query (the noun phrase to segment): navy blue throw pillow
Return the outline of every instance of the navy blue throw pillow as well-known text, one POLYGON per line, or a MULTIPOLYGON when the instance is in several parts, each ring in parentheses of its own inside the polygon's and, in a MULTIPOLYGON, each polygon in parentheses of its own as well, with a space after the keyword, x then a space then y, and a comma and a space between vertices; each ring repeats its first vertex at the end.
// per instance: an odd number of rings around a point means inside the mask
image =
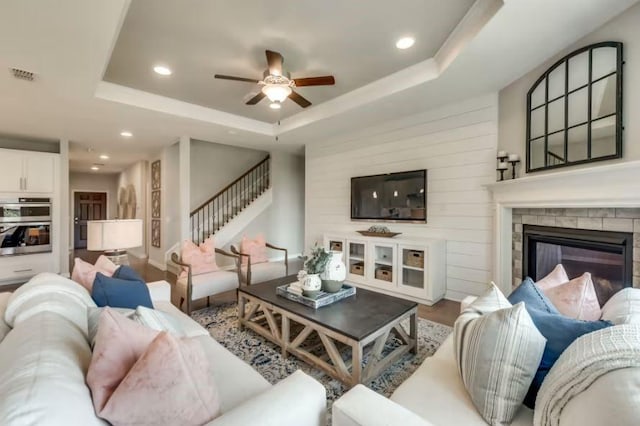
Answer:
POLYGON ((553 304, 535 284, 531 278, 527 277, 508 297, 508 301, 513 305, 523 301, 527 310, 532 308, 553 314, 560 314, 553 304))
POLYGON ((139 306, 153 308, 148 288, 144 281, 138 280, 125 280, 106 276, 98 272, 94 281, 92 292, 92 297, 98 306, 102 307, 106 306, 124 308, 135 309, 139 306))
POLYGON ((513 304, 523 302, 534 323, 540 332, 547 340, 542 359, 524 401, 525 406, 534 409, 536 397, 544 379, 553 365, 568 346, 581 336, 613 325, 610 321, 586 321, 569 318, 561 314, 539 288, 535 284, 531 278, 527 277, 511 294, 507 299, 513 304))
POLYGON ((118 267, 114 273, 113 278, 131 281, 140 281, 144 282, 144 280, 135 270, 130 267, 126 265, 121 265, 123 266, 118 267))

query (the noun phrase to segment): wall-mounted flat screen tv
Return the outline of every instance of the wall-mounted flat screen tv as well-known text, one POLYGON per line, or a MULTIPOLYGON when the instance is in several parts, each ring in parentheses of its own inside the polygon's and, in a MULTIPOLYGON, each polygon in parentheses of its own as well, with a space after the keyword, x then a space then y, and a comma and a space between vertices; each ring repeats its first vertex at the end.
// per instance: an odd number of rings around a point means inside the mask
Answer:
POLYGON ((357 220, 416 222, 426 222, 427 218, 426 204, 427 198, 427 170, 412 171, 360 177, 352 177, 351 182, 351 220, 357 220))

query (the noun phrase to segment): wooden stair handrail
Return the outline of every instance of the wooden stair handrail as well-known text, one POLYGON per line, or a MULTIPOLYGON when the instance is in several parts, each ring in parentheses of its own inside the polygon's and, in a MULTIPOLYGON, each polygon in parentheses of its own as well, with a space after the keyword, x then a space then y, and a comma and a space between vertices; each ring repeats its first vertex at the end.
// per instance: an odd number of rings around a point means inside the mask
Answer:
POLYGON ((252 167, 247 171, 213 196, 191 212, 190 217, 194 216, 198 211, 202 209, 240 181, 252 172, 270 160, 270 155, 266 155, 268 156, 262 160, 257 164, 252 167))

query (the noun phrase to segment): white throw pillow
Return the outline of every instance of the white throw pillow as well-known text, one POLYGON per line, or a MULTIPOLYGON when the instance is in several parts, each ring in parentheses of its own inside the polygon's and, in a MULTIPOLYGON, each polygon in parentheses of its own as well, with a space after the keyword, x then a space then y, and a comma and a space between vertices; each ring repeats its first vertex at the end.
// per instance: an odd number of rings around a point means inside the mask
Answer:
POLYGON ((512 306, 497 287, 493 283, 486 293, 464 310, 454 324, 455 354, 459 372, 466 390, 479 413, 490 425, 501 425, 510 424, 523 402, 541 360, 546 341, 537 329, 522 302, 512 306))
POLYGON ((87 308, 96 306, 87 291, 78 283, 53 273, 40 273, 21 286, 10 296, 4 316, 6 323, 12 327, 36 314, 46 311, 55 312, 75 323, 87 337, 87 308))
POLYGON ((602 315, 601 319, 610 321, 616 325, 631 323, 640 324, 640 289, 636 288, 624 288, 613 295, 605 304, 602 308, 602 315))
POLYGON ((0 343, 12 328, 4 321, 4 314, 9 299, 12 294, 8 292, 3 292, 5 293, 0 293, 0 343))

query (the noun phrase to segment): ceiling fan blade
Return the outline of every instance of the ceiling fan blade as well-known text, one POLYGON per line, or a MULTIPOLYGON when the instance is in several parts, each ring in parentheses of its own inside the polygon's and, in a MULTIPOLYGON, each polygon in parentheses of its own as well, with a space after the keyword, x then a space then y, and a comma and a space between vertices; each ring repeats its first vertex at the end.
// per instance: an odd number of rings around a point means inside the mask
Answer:
POLYGON ((289 98, 303 108, 305 108, 311 105, 311 102, 293 90, 292 92, 289 96, 289 98))
POLYGON ((260 82, 258 81, 260 80, 240 77, 231 76, 225 75, 215 74, 214 77, 218 79, 222 79, 238 81, 256 83, 260 82))
POLYGON ((295 84, 299 87, 306 86, 335 85, 335 80, 333 76, 321 76, 319 77, 314 77, 294 79, 295 84))
POLYGON ((276 75, 281 76, 282 74, 283 57, 280 53, 269 50, 265 50, 270 75, 276 75))
POLYGON ((266 95, 262 92, 260 92, 246 102, 247 105, 254 105, 261 101, 266 95))

